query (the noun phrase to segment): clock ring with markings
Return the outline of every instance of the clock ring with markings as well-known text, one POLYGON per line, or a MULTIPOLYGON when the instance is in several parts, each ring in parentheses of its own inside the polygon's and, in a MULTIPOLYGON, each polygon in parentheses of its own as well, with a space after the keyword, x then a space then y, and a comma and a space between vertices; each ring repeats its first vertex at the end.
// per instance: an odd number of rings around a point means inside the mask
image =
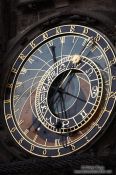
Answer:
POLYGON ((116 73, 115 68, 116 58, 116 54, 112 45, 105 35, 95 29, 85 26, 73 24, 69 24, 65 25, 57 26, 46 31, 44 31, 35 36, 27 45, 16 57, 14 62, 11 66, 5 91, 4 98, 4 113, 6 122, 10 133, 18 145, 31 154, 42 157, 57 157, 66 155, 77 151, 82 150, 92 143, 93 140, 97 139, 100 134, 112 119, 112 111, 114 110, 116 98, 116 73))
POLYGON ((38 85, 36 92, 35 104, 36 108, 36 112, 39 120, 49 129, 59 133, 69 132, 74 131, 78 129, 88 122, 94 115, 101 101, 103 89, 103 83, 102 76, 100 72, 98 67, 91 60, 84 57, 77 55, 69 56, 62 59, 53 64, 43 76, 38 85))

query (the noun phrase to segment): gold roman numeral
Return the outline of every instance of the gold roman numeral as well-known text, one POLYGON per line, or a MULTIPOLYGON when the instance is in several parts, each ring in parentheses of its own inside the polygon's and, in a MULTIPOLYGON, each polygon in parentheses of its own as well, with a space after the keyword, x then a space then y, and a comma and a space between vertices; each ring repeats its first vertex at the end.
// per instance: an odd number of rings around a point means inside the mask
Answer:
POLYGON ((60 139, 55 139, 55 146, 60 146, 61 144, 60 143, 60 139))
POLYGON ((36 141, 38 137, 37 133, 34 137, 33 141, 36 142, 36 141))
POLYGON ((60 40, 63 45, 65 42, 65 36, 61 36, 63 37, 60 37, 60 40))
POLYGON ((30 132, 29 131, 27 128, 24 132, 25 136, 26 135, 30 132))
POLYGON ((18 123, 19 126, 23 124, 24 122, 24 120, 20 120, 18 123))

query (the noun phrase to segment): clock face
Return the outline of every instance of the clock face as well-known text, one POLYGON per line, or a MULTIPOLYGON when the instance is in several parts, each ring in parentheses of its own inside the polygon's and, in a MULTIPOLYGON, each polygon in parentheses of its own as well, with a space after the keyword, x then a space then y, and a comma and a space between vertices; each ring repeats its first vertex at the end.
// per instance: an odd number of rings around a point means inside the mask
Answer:
POLYGON ((108 123, 115 104, 116 96, 115 92, 116 90, 116 72, 115 67, 116 57, 111 44, 105 36, 99 32, 91 28, 78 25, 63 25, 46 31, 35 38, 27 46, 18 56, 11 69, 5 93, 4 106, 4 110, 6 122, 12 136, 19 145, 27 151, 37 156, 52 157, 57 157, 66 155, 87 146, 99 132, 103 130, 105 125, 108 123))

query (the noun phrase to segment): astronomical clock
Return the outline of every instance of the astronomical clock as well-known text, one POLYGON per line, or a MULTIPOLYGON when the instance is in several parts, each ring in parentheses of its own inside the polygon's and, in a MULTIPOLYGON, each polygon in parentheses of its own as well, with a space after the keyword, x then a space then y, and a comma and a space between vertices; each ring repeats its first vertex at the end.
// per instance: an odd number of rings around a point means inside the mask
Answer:
POLYGON ((4 119, 9 133, 13 139, 14 143, 31 155, 42 157, 58 157, 65 156, 69 154, 82 152, 99 139, 108 127, 113 119, 115 107, 116 95, 116 54, 114 45, 111 41, 106 33, 95 26, 87 23, 83 24, 78 20, 69 20, 69 15, 64 15, 64 18, 59 16, 60 22, 51 22, 50 24, 51 17, 42 21, 26 30, 10 48, 6 56, 5 72, 3 85, 3 99, 4 119), (48 20, 49 25, 43 23, 48 20))

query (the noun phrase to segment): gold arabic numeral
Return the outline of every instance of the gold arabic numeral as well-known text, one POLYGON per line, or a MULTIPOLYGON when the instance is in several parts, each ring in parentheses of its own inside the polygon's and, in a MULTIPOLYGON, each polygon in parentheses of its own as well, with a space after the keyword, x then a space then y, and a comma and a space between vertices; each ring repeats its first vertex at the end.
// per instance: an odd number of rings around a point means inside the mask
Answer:
POLYGON ((28 60, 31 65, 34 61, 34 58, 33 60, 31 56, 28 60))
POLYGON ((23 67, 21 70, 20 74, 26 74, 27 73, 27 69, 23 67))
POLYGON ((30 150, 30 152, 33 152, 35 148, 35 146, 33 145, 31 145, 30 150))
POLYGON ((76 149, 74 144, 69 145, 71 146, 72 151, 74 151, 76 149))
POLYGON ((98 33, 96 37, 94 37, 94 42, 96 42, 100 41, 101 38, 99 34, 98 33))
POLYGON ((12 72, 16 74, 17 74, 17 69, 16 68, 12 68, 11 71, 12 72))
POLYGON ((48 38, 48 33, 44 32, 46 33, 43 33, 43 40, 49 39, 48 38))
POLYGON ((47 143, 47 140, 46 138, 44 146, 45 145, 46 147, 47 143))
POLYGON ((23 62, 26 58, 26 56, 25 55, 21 53, 18 58, 20 58, 23 62))
POLYGON ((88 28, 84 27, 83 32, 83 34, 87 34, 88 32, 88 28))
POLYGON ((45 150, 47 149, 43 150, 43 155, 46 155, 47 154, 47 150, 45 150))
POLYGON ((11 133, 15 132, 17 128, 15 127, 14 126, 11 130, 10 129, 11 133))
POLYGON ((19 145, 20 143, 21 145, 24 140, 24 138, 22 138, 18 141, 19 145))
POLYGON ((30 44, 30 45, 32 48, 33 50, 36 46, 36 45, 33 40, 30 44))
POLYGON ((12 88, 13 86, 13 84, 7 84, 8 89, 9 88, 12 88))
POLYGON ((15 87, 17 88, 22 85, 22 82, 17 81, 15 87))
POLYGON ((35 143, 38 137, 38 135, 36 134, 33 139, 33 140, 35 143))
POLYGON ((10 103, 10 99, 6 99, 8 100, 4 100, 4 103, 10 103))
POLYGON ((70 30, 71 33, 75 31, 75 27, 77 26, 71 25, 70 30))
POLYGON ((96 127, 97 125, 98 129, 101 129, 102 127, 98 125, 100 124, 96 123, 96 127))
POLYGON ((60 27, 56 27, 56 34, 61 34, 61 28, 60 27))
POLYGON ((61 144, 60 143, 60 139, 55 139, 55 146, 60 146, 61 144))
POLYGON ((58 150, 58 156, 60 156, 61 155, 60 150, 59 148, 58 150))
POLYGON ((106 48, 105 46, 104 50, 103 48, 104 52, 106 52, 110 49, 108 45, 106 48))
POLYGON ((6 114, 8 115, 5 115, 6 120, 7 120, 13 117, 11 114, 6 114))

